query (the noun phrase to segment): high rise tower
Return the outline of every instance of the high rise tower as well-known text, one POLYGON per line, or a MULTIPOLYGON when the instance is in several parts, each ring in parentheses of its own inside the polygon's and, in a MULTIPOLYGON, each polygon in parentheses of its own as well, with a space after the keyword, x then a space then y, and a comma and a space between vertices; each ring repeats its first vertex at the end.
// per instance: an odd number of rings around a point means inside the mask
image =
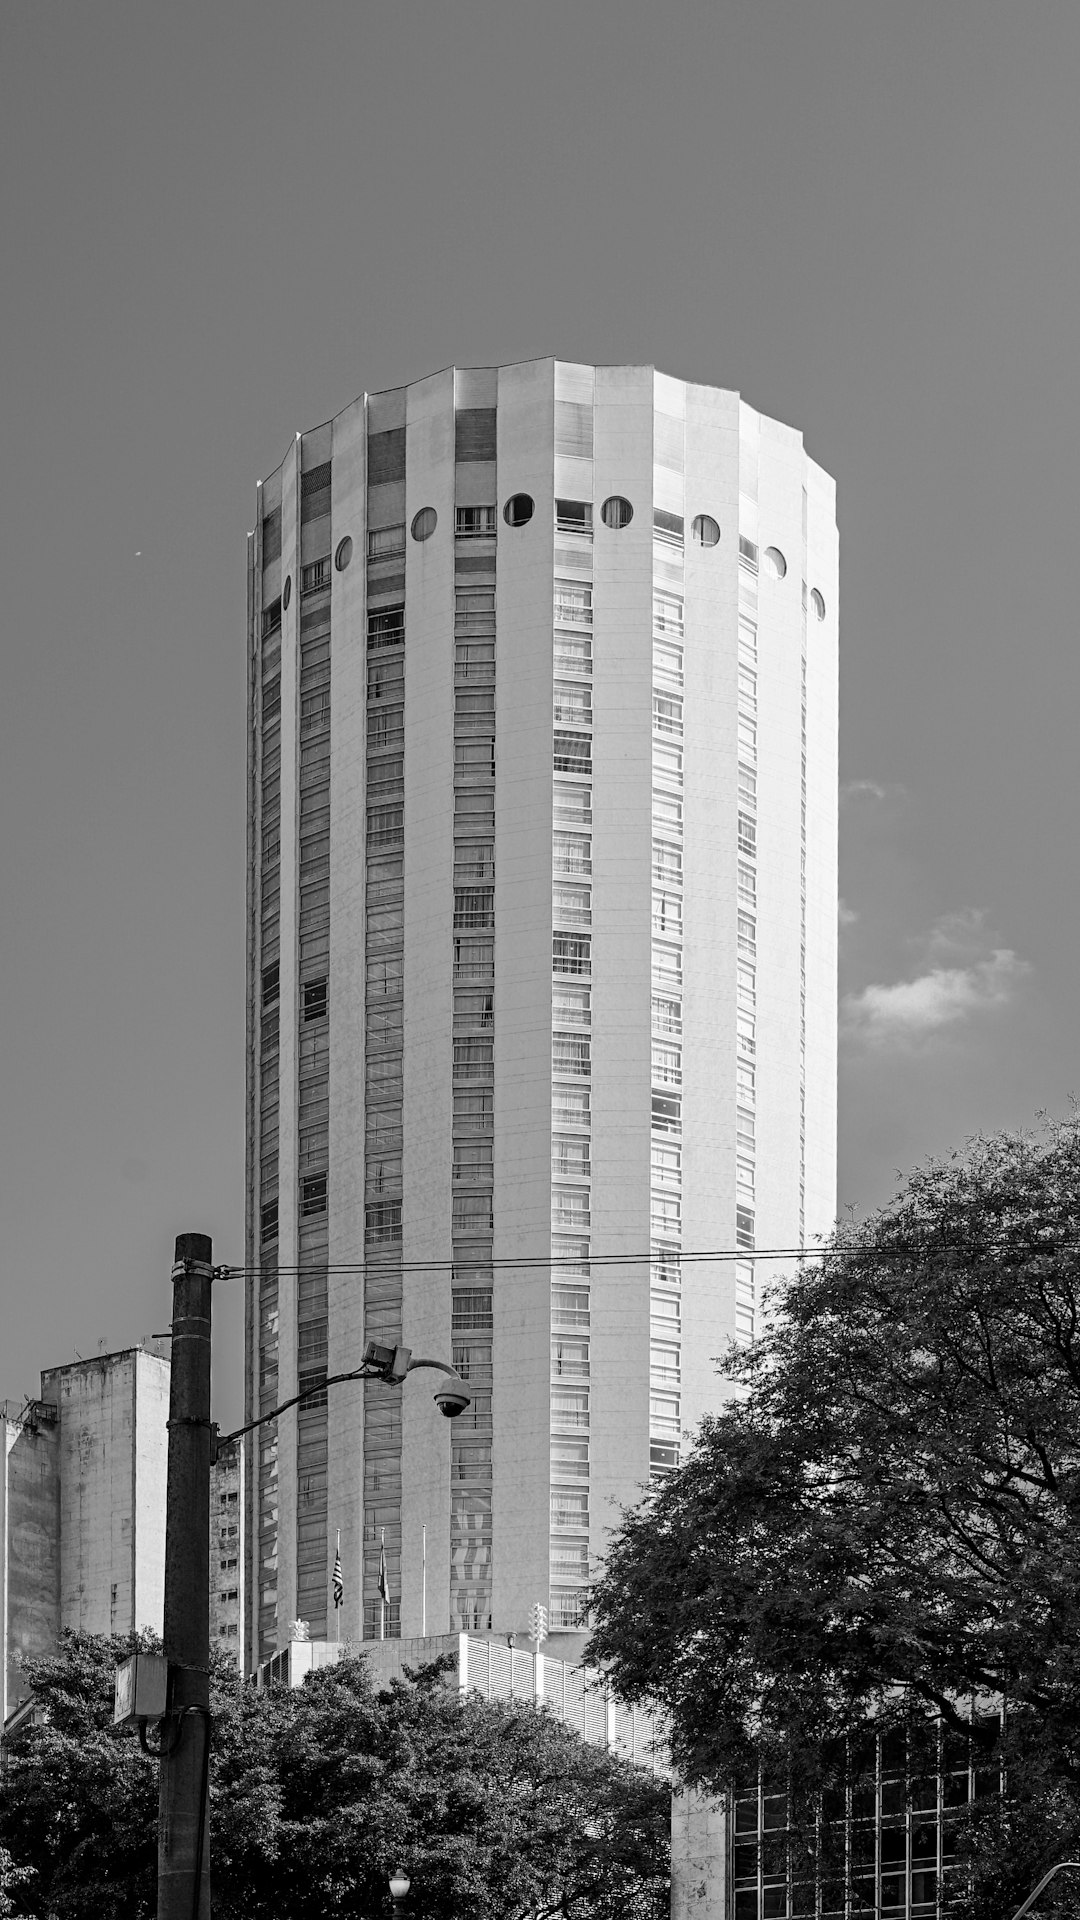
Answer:
POLYGON ((837 712, 837 543, 833 481, 805 455, 801 437, 725 392, 632 368, 544 362, 447 372, 357 402, 296 442, 262 489, 249 555, 250 760, 248 1186, 248 1398, 259 1413, 357 1362, 369 1337, 458 1362, 475 1396, 468 1413, 448 1428, 421 1382, 341 1386, 263 1429, 250 1461, 251 1660, 273 1651, 295 1615, 326 1632, 336 1534, 341 1533, 345 1636, 377 1635, 382 1544, 391 1586, 388 1631, 523 1630, 535 1600, 572 1633, 588 1564, 620 1506, 678 1459, 681 1438, 719 1398, 713 1360, 730 1338, 752 1339, 766 1267, 754 1247, 798 1249, 832 1226, 835 1181, 837 712))

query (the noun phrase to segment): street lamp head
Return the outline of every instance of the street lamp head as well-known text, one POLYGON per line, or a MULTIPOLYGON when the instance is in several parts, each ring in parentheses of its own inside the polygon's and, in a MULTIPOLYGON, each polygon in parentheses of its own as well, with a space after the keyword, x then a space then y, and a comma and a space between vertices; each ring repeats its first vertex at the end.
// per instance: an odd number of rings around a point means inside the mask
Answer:
POLYGON ((396 1905, 405 1899, 409 1892, 411 1883, 403 1868, 399 1867, 391 1873, 389 1880, 389 1886, 392 1898, 396 1905))
POLYGON ((434 1393, 435 1403, 445 1418, 452 1419, 458 1417, 471 1404, 471 1397, 463 1380, 458 1376, 451 1374, 441 1380, 434 1393))

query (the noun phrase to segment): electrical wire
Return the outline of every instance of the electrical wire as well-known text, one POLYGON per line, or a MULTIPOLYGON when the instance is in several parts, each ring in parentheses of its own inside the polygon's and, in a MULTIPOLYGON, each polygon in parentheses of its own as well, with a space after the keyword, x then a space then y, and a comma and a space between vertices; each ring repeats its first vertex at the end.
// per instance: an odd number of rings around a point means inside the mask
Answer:
POLYGON ((564 1255, 533 1255, 417 1261, 375 1261, 286 1263, 270 1260, 259 1266, 223 1264, 214 1269, 214 1278, 221 1282, 280 1273, 360 1274, 388 1270, 404 1273, 439 1274, 465 1269, 481 1272, 509 1269, 537 1270, 615 1266, 684 1266, 714 1262, 741 1261, 794 1260, 804 1263, 831 1256, 844 1260, 925 1259, 929 1254, 978 1253, 984 1255, 1019 1252, 1027 1256, 1080 1250, 1080 1235, 1036 1239, 1026 1244, 1009 1238, 978 1242, 956 1239, 864 1246, 840 1243, 826 1246, 689 1249, 674 1247, 664 1252, 564 1255))

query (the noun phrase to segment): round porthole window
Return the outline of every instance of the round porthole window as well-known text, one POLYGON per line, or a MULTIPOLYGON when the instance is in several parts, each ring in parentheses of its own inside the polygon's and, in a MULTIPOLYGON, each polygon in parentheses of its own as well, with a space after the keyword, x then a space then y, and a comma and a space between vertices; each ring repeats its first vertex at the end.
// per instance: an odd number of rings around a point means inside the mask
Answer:
POLYGON ((766 572, 775 580, 781 580, 786 576, 787 568, 787 563, 784 555, 776 546, 769 546, 764 551, 764 560, 766 572))
POLYGON ((696 543, 704 547, 715 547, 720 541, 720 528, 717 522, 711 515, 699 514, 692 521, 692 536, 696 543))
POLYGON ((611 529, 619 530, 627 526, 633 518, 633 506, 624 496, 610 496, 602 503, 601 516, 604 525, 611 529))
POLYGON ((810 600, 816 616, 819 621, 823 621, 825 617, 825 604, 823 596, 816 587, 810 590, 810 600))
POLYGON ((511 496, 504 505, 503 516, 506 525, 515 528, 525 526, 533 517, 535 506, 533 498, 525 493, 518 493, 511 496))
POLYGON ((436 510, 431 507, 425 507, 417 512, 411 523, 411 533, 414 540, 422 542, 430 538, 436 529, 438 516, 436 510))
POLYGON ((287 610, 291 600, 292 585, 291 574, 285 578, 282 593, 282 609, 287 610))
POLYGON ((337 571, 342 572, 349 566, 353 553, 353 541, 351 536, 345 536, 338 544, 335 555, 335 566, 337 571))

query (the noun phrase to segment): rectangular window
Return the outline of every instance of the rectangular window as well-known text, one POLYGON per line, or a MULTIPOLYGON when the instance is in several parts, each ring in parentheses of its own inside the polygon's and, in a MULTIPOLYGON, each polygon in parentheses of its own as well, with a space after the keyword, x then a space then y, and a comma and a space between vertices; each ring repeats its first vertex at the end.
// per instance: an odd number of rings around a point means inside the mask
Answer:
POLYGON ((453 1044, 453 1072, 456 1079, 478 1079, 491 1080, 493 1072, 493 1038, 479 1036, 455 1038, 453 1044))
POLYGON ((556 874, 579 875, 590 875, 592 870, 591 853, 591 839, 588 835, 556 831, 553 836, 553 867, 556 874))
POLYGON ((746 1207, 736 1207, 736 1241, 738 1246, 747 1249, 753 1249, 755 1242, 755 1213, 746 1207))
POLYGON ((680 1382, 680 1347, 653 1342, 650 1347, 650 1384, 660 1387, 678 1386, 680 1382))
POLYGON ((662 1095, 654 1093, 652 1097, 652 1129, 654 1133, 681 1133, 681 1097, 677 1094, 666 1094, 662 1095))
POLYGON ((682 854, 679 847, 660 841, 653 841, 653 884, 663 888, 682 885, 682 854))
POLYGON ((657 983, 666 987, 682 987, 682 957, 680 948, 654 940, 652 947, 652 974, 657 983))
POLYGON ((590 1321, 590 1296, 588 1288, 574 1288, 554 1285, 552 1289, 552 1324, 557 1327, 576 1328, 588 1328, 590 1321))
POLYGON ((455 644, 455 683, 459 685, 473 682, 490 684, 494 682, 495 670, 495 652, 493 639, 479 640, 457 640, 455 644))
POLYGON ((658 542, 681 549, 684 544, 684 521, 682 516, 660 509, 655 509, 653 518, 654 538, 658 542))
POLYGON ((756 762, 757 748, 757 728, 756 723, 740 714, 737 720, 737 739, 740 758, 752 763, 756 762))
POLYGON ((661 1183, 678 1185, 681 1179, 681 1150, 677 1146, 660 1144, 653 1142, 651 1149, 651 1170, 653 1180, 661 1183))
POLYGON ((304 982, 302 987, 303 1007, 303 1016, 305 1023, 316 1021, 326 1017, 328 1010, 328 981, 324 978, 304 982))
POLYGON ((493 1172, 493 1145, 491 1141, 477 1141, 466 1143, 455 1143, 453 1151, 453 1179, 457 1182, 476 1185, 487 1185, 491 1183, 493 1172))
POLYGON ((452 1199, 452 1231, 454 1235, 466 1238, 485 1235, 493 1230, 493 1219, 490 1195, 455 1194, 452 1199))
POLYGON ((756 1126, 755 1110, 741 1104, 737 1108, 737 1147, 740 1152, 752 1154, 755 1150, 756 1126))
POLYGON ((592 626, 593 593, 592 586, 587 583, 557 578, 554 587, 554 617, 557 624, 576 626, 592 626))
POLYGON ((280 628, 282 617, 282 607, 280 595, 262 611, 262 635, 264 639, 270 634, 280 628))
POLYGON ((589 736, 556 731, 554 737, 553 762, 555 771, 592 775, 591 740, 589 736))
POLYGON ((553 718, 555 726, 588 727, 592 725, 592 700, 591 689, 586 686, 557 684, 553 691, 553 718))
POLYGON ((683 780, 682 763, 682 751, 678 746, 666 744, 654 738, 652 757, 654 779, 681 788, 683 780))
POLYGON ((483 1331, 491 1328, 493 1323, 492 1294, 490 1290, 455 1288, 452 1297, 452 1328, 453 1332, 483 1331))
POLYGON ((554 667, 556 674, 571 674, 586 677, 591 675, 593 667, 592 644, 591 636, 557 631, 554 642, 554 667))
POLYGON ((589 1379, 589 1343, 587 1339, 556 1337, 551 1340, 551 1368, 553 1377, 563 1379, 589 1379))
POLYGON ((553 817, 557 827, 589 826, 592 819, 591 790, 588 786, 556 781, 553 788, 553 817))
POLYGON ((737 836, 739 853, 756 858, 756 821, 753 815, 740 810, 737 817, 737 836))
POLYGON ((455 985, 453 1004, 453 1023, 455 1031, 490 1029, 493 1025, 494 1013, 494 997, 491 988, 465 988, 455 985))
POLYGON ((756 1053, 756 1021, 754 1016, 741 1012, 737 1012, 736 1028, 737 1032, 737 1047, 744 1054, 752 1056, 756 1053))
POLYGON ((587 1036, 557 1033, 553 1035, 552 1048, 553 1071, 559 1075, 589 1077, 591 1073, 591 1042, 587 1036))
POLYGON ((454 936, 454 980, 488 980, 494 977, 494 940, 475 937, 454 936))
POLYGON ((593 522, 593 503, 562 498, 557 498, 555 502, 556 524, 557 531, 580 534, 591 538, 593 522))
POLYGON ((737 1058, 736 1067, 736 1075, 737 1087, 740 1097, 751 1103, 755 1101, 755 1092, 756 1074, 754 1065, 745 1059, 737 1058))
POLYGON ((584 1490, 553 1490, 551 1494, 551 1526, 587 1531, 589 1518, 588 1511, 588 1493, 584 1490))
POLYGON ((561 1231, 581 1232, 590 1226, 590 1194, 587 1188, 556 1188, 552 1192, 551 1208, 552 1228, 561 1231))
POLYGON ((684 632, 684 602, 682 597, 657 590, 653 594, 653 627, 654 633, 681 639, 684 632))
POLYGON ((556 1135, 552 1142, 552 1172, 555 1177, 590 1177, 590 1150, 588 1137, 567 1135, 556 1135))
POLYGON ((557 984, 553 989, 553 1021, 556 1026, 571 1025, 587 1027, 591 1021, 591 989, 587 987, 573 987, 557 984))
POLYGON ((738 668, 738 699, 739 711, 753 718, 757 716, 757 673, 741 664, 738 668))
POLYGON ((758 566, 758 548, 755 542, 740 534, 738 543, 740 563, 747 565, 756 573, 758 566))
POLYGON ((327 1174, 309 1175, 300 1181, 300 1213, 302 1218, 323 1214, 327 1211, 327 1174))
POLYGON ((557 1085, 553 1088, 552 1101, 553 1121, 559 1127, 573 1126, 587 1128, 590 1123, 590 1090, 557 1085))
POLYGON ((399 845, 403 838, 403 804, 396 804, 369 808, 367 815, 367 845, 368 849, 399 845))
POLYGON ((589 1398, 587 1389, 555 1387, 551 1396, 551 1426, 566 1429, 589 1428, 589 1398))
POLYGON ((470 1133, 490 1133, 493 1129, 493 1097, 490 1092, 468 1091, 456 1089, 453 1095, 453 1128, 455 1135, 470 1133))
POLYGON ((680 1403, 677 1395, 659 1393, 650 1395, 650 1433, 677 1436, 680 1432, 680 1403))
POLYGON ((475 779, 494 778, 494 742, 489 740, 455 741, 454 753, 455 775, 459 779, 471 775, 475 779))
POLYGON ((652 1023, 654 1032, 679 1036, 682 1030, 681 1009, 681 1000, 655 994, 652 997, 652 1023))
POLYGON ((653 663, 654 677, 668 683, 680 690, 683 684, 683 649, 669 641, 656 640, 653 646, 653 663))
POLYGON ((682 833, 682 800, 676 796, 657 792, 653 794, 652 804, 653 824, 655 830, 665 830, 675 833, 682 833))
POLYGON ((462 930, 492 928, 494 924, 494 888, 475 887, 471 888, 454 888, 453 928, 462 930))
POLYGON ((737 1006, 744 1011, 753 1012, 756 1005, 756 968, 741 962, 737 967, 737 1006))
POLYGON ((741 912, 738 915, 738 928, 737 943, 739 955, 752 959, 756 954, 756 920, 752 915, 741 912))
POLYGON ((368 614, 367 625, 367 642, 369 651, 403 644, 405 636, 404 604, 384 608, 368 614))
POLYGON ((330 584, 330 555, 326 556, 303 566, 301 572, 301 594, 306 595, 326 589, 330 584))
POLYGON ((591 937, 587 934, 555 933, 553 937, 553 974, 588 974, 591 970, 591 937))
POLYGON ((404 555, 405 551, 405 525, 401 524, 381 529, 369 529, 367 537, 367 556, 370 563, 404 555))
POLYGON ((752 910, 756 908, 756 870, 743 862, 738 862, 738 896, 739 904, 752 910))
POLYGON ((658 1323, 659 1330, 663 1336, 676 1336, 681 1322, 681 1303, 678 1294, 653 1293, 650 1300, 650 1312, 652 1320, 658 1323))
POLYGON ((682 901, 678 895, 668 892, 654 891, 653 896, 652 926, 654 934, 660 937, 679 938, 682 931, 682 901))
POLYGON ((455 629, 458 634, 493 634, 495 630, 495 587, 477 587, 457 588, 455 592, 455 629))
POLYGON ((455 534, 458 539, 494 537, 496 532, 496 509, 494 505, 482 506, 458 506, 455 510, 455 534))
POLYGON ((681 1070, 682 1055, 681 1048, 653 1041, 652 1047, 652 1076, 654 1084, 661 1086, 676 1086, 681 1084, 682 1075, 681 1070))
POLYGON ((683 733, 683 703, 681 697, 671 694, 653 692, 653 727, 655 733, 680 737, 683 733))
POLYGON ((558 926, 588 926, 591 921, 591 888, 586 884, 556 883, 553 888, 553 917, 558 926))

